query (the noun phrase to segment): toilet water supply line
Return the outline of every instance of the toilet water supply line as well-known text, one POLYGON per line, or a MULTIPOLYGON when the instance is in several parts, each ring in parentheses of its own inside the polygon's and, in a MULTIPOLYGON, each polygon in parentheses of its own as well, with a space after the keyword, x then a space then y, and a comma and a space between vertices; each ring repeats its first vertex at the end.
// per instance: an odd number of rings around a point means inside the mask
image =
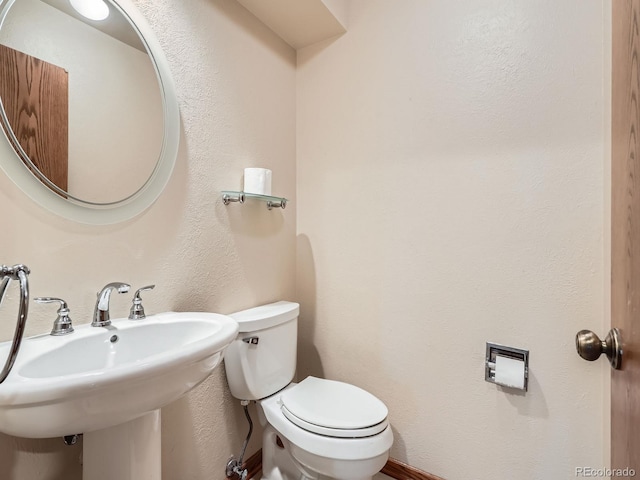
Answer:
POLYGON ((226 466, 226 474, 227 478, 231 478, 233 475, 237 475, 240 480, 246 480, 248 473, 247 469, 242 468, 244 456, 253 430, 253 424, 248 410, 249 400, 243 400, 240 402, 243 407, 245 415, 249 424, 249 431, 243 445, 241 453, 238 459, 231 457, 226 466))
POLYGON ((0 266, 0 305, 2 302, 8 286, 11 280, 18 280, 20 285, 20 301, 17 322, 10 350, 4 366, 0 374, 0 385, 7 378, 13 366, 19 350, 24 332, 28 311, 29 292, 28 283, 28 275, 30 272, 29 268, 21 264, 10 267, 3 265, 0 266))

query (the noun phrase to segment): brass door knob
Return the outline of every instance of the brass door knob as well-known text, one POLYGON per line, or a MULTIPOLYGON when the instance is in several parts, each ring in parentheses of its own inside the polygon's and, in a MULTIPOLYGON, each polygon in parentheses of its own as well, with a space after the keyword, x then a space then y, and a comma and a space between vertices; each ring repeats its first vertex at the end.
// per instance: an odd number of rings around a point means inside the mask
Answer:
POLYGON ((589 330, 582 330, 576 334, 576 348, 579 355, 584 359, 588 361, 595 361, 604 353, 608 359, 613 369, 622 369, 622 357, 623 353, 620 332, 617 328, 613 328, 608 333, 604 341, 601 341, 595 333, 589 330))

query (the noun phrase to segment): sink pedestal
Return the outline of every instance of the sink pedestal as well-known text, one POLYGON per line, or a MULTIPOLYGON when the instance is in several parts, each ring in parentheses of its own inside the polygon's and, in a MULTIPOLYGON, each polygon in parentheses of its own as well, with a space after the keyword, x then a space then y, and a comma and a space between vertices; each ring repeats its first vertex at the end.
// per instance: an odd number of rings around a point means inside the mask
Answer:
POLYGON ((120 425, 92 432, 84 433, 83 438, 83 480, 161 480, 161 439, 160 410, 158 409, 141 417, 120 425))

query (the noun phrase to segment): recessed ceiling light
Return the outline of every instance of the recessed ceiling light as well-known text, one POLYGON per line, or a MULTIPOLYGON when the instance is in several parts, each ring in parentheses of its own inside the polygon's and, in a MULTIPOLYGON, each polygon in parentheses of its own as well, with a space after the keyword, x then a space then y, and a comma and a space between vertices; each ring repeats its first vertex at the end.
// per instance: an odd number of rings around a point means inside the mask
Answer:
POLYGON ((102 0, 69 0, 71 5, 78 13, 87 18, 93 20, 98 21, 106 19, 109 15, 109 6, 102 0))

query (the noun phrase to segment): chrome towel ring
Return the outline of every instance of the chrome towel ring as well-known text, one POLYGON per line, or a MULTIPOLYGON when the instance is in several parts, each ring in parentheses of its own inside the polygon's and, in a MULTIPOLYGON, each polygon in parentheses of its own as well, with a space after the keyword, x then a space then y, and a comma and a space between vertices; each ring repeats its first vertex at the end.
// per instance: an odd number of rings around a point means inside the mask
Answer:
POLYGON ((11 280, 18 280, 20 287, 20 299, 18 315, 16 327, 10 351, 4 366, 0 374, 0 384, 4 381, 9 374, 13 366, 19 350, 24 332, 28 311, 29 298, 28 277, 30 272, 29 268, 21 264, 19 264, 12 267, 0 266, 0 304, 1 304, 9 284, 11 280))

